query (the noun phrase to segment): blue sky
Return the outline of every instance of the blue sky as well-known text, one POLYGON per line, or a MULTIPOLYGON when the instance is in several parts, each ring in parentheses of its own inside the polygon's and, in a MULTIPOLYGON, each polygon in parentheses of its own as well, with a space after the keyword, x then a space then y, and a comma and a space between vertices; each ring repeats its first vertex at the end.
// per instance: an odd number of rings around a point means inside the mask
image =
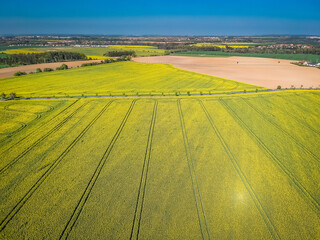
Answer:
POLYGON ((227 1, 204 0, 192 1, 186 0, 138 1, 99 1, 95 0, 77 1, 45 1, 33 0, 27 1, 15 0, 1 2, 0 25, 0 34, 110 34, 133 35, 252 35, 275 34, 299 34, 320 35, 320 0, 291 1, 285 0, 256 1, 250 0, 235 1, 231 0, 227 1))

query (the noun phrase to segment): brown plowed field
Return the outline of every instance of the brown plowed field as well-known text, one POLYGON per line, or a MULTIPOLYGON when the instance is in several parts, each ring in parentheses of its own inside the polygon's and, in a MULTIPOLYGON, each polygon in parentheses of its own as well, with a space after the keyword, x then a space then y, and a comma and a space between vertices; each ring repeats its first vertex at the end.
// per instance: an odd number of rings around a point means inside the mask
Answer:
POLYGON ((133 59, 137 62, 154 63, 162 63, 171 64, 175 67, 195 72, 221 77, 247 83, 274 89, 279 85, 283 88, 289 88, 293 86, 300 88, 302 84, 304 88, 314 87, 312 88, 320 87, 320 70, 312 67, 302 67, 291 64, 292 60, 286 60, 262 58, 246 57, 195 57, 173 56, 158 56, 154 57, 140 57, 133 59))
POLYGON ((45 68, 51 68, 55 69, 63 64, 67 64, 69 68, 73 67, 72 68, 80 66, 84 63, 93 62, 99 62, 102 60, 83 60, 85 61, 81 61, 61 62, 49 63, 37 64, 27 65, 14 67, 4 68, 0 69, 0 78, 2 78, 11 77, 15 75, 13 74, 19 71, 25 72, 29 74, 31 72, 35 72, 37 68, 41 68, 42 71, 45 68))

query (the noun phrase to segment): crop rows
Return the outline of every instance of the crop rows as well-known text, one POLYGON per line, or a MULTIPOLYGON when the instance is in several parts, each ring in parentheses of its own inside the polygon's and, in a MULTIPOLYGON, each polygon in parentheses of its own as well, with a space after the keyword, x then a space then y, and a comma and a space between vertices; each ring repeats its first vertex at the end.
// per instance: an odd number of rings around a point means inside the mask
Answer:
MULTIPOLYGON (((94 238, 154 239, 181 238, 209 239, 222 238, 238 239, 247 236, 254 239, 265 239, 316 238, 320 231, 320 196, 316 187, 320 176, 317 157, 319 153, 316 144, 310 144, 305 139, 316 141, 319 129, 312 119, 308 121, 299 116, 289 116, 297 126, 313 126, 305 129, 307 136, 300 130, 288 131, 285 120, 281 119, 291 107, 285 105, 281 95, 270 100, 267 95, 251 97, 230 97, 148 99, 83 100, 63 105, 48 118, 40 118, 39 123, 28 127, 28 131, 1 153, 11 153, 1 164, 0 183, 0 212, 0 238, 44 238, 63 239, 94 238), (273 106, 275 117, 269 116, 265 103, 279 100, 279 107, 273 106), (45 133, 34 139, 38 130, 46 127, 46 122, 52 125, 45 133), (272 142, 273 136, 278 138, 279 150, 272 142), (18 149, 20 144, 25 147, 18 149)), ((289 95, 293 100, 300 96, 289 95)), ((318 96, 306 96, 316 100, 318 96)), ((294 106, 292 112, 300 108, 294 106)))

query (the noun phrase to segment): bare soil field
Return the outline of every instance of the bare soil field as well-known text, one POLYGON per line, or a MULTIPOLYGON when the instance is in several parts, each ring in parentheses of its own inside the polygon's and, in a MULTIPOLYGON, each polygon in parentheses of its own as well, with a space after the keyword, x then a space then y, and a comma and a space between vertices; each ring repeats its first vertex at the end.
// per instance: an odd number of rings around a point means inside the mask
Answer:
POLYGON ((315 88, 320 86, 320 69, 309 67, 302 67, 291 64, 292 60, 287 60, 247 57, 196 57, 174 56, 156 56, 154 57, 138 57, 133 60, 137 62, 154 63, 160 63, 171 64, 175 67, 191 71, 229 79, 274 89, 279 85, 283 88, 290 88, 292 85, 298 88, 300 88, 302 84, 305 89, 311 87, 315 88))
POLYGON ((42 71, 45 68, 51 68, 56 69, 56 67, 60 67, 63 63, 64 64, 68 65, 69 68, 74 68, 80 66, 84 63, 93 62, 99 62, 102 60, 82 60, 84 61, 80 61, 60 62, 50 63, 36 64, 28 65, 13 67, 4 68, 0 69, 0 78, 5 78, 14 76, 14 72, 15 73, 19 71, 26 72, 26 73, 35 72, 37 68, 41 68, 42 71))

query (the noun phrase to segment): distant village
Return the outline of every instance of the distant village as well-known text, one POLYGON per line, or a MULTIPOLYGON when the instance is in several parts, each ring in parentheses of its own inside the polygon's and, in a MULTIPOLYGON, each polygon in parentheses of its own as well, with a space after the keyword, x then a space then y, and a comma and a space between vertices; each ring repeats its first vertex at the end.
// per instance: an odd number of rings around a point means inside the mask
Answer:
POLYGON ((320 63, 314 62, 310 62, 303 60, 303 61, 291 63, 299 66, 303 66, 314 67, 320 68, 320 63))
POLYGON ((266 45, 256 47, 259 49, 309 49, 313 47, 311 45, 299 44, 274 44, 272 45, 266 45))

